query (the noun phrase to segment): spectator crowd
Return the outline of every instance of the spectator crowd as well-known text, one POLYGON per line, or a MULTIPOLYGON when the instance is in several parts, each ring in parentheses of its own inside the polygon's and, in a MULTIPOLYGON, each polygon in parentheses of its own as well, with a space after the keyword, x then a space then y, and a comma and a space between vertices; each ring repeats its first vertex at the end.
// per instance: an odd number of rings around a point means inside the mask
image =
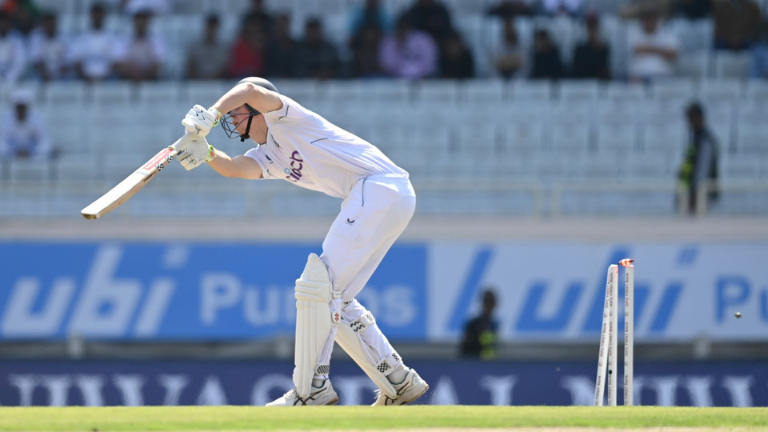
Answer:
MULTIPOLYGON (((455 25, 452 11, 441 0, 416 0, 393 18, 380 0, 360 0, 349 21, 349 42, 339 47, 326 37, 322 15, 303 22, 303 36, 294 39, 290 13, 272 14, 263 0, 252 0, 249 12, 244 13, 235 41, 223 41, 219 15, 200 17, 205 22, 203 34, 191 37, 184 64, 185 79, 219 79, 256 75, 275 78, 368 78, 391 77, 411 79, 439 78, 466 79, 477 76, 476 56, 487 56, 495 75, 505 78, 557 79, 568 78, 611 80, 611 45, 601 31, 601 16, 585 8, 582 0, 504 0, 491 2, 486 15, 501 22, 499 38, 488 45, 487 52, 477 52, 455 25), (516 17, 534 17, 543 15, 583 22, 584 36, 566 57, 554 36, 544 27, 532 28, 533 35, 520 35, 516 17), (530 50, 521 41, 533 38, 530 50)), ((56 14, 36 8, 34 0, 0 0, 0 80, 7 85, 25 77, 42 80, 78 79, 90 82, 119 79, 145 81, 163 79, 163 68, 172 54, 164 40, 149 30, 154 15, 173 11, 169 0, 108 0, 90 5, 88 29, 76 35, 62 35, 56 14), (105 25, 110 14, 130 14, 133 22, 130 36, 119 35, 105 25)), ((694 21, 710 20, 715 28, 711 49, 735 52, 753 52, 752 75, 768 77, 768 30, 756 0, 637 0, 625 3, 618 13, 622 18, 639 22, 628 30, 627 76, 632 81, 648 81, 673 75, 681 47, 677 35, 665 25, 665 18, 676 17, 694 21)))

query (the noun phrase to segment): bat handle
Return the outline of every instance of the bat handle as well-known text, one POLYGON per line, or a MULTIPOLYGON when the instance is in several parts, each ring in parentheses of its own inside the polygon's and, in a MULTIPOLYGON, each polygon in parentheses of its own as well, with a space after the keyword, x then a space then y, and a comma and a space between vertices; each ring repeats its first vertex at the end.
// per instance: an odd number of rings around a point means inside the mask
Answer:
POLYGON ((178 152, 182 149, 192 141, 193 141, 196 135, 187 132, 169 147, 173 149, 178 152))

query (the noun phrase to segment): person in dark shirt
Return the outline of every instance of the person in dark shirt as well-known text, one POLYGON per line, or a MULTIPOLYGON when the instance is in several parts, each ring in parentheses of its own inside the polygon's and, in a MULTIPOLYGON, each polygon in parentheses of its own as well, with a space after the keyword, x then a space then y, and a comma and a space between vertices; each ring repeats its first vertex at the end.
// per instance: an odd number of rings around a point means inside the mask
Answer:
MULTIPOLYGON (((699 188, 706 182, 716 182, 718 177, 718 141, 706 124, 704 111, 701 105, 694 102, 687 107, 686 111, 687 119, 690 130, 690 141, 686 149, 683 163, 680 169, 678 176, 680 183, 688 189, 688 208, 691 213, 696 212, 698 192, 699 188)), ((709 191, 705 197, 709 200, 715 200, 719 197, 716 189, 709 191)))
POLYGON ((563 66, 557 46, 552 41, 548 32, 544 29, 540 29, 535 31, 533 57, 531 79, 544 79, 557 80, 563 77, 563 66))
POLYGON ((373 24, 368 24, 360 30, 357 34, 350 42, 350 46, 352 53, 351 73, 353 77, 364 78, 384 77, 384 73, 379 62, 380 51, 380 47, 383 36, 382 32, 378 26, 373 24))
POLYGON ((263 28, 265 32, 271 31, 274 23, 274 19, 266 10, 263 0, 252 0, 250 9, 246 17, 254 20, 263 28))
POLYGON ((590 79, 611 80, 611 75, 609 63, 610 53, 610 49, 600 34, 599 19, 596 14, 589 14, 585 20, 585 24, 587 31, 587 40, 577 45, 574 50, 573 61, 573 77, 581 79, 590 79))
POLYGON ((273 33, 267 49, 267 75, 271 77, 284 78, 292 78, 295 74, 295 69, 297 44, 290 34, 291 24, 291 18, 289 14, 284 13, 276 16, 273 27, 273 33))
POLYGON ((317 18, 312 18, 306 22, 305 29, 304 40, 299 44, 296 57, 297 59, 297 77, 301 78, 324 79, 330 79, 337 78, 340 72, 340 60, 335 46, 326 40, 323 35, 323 29, 321 21, 317 18))
POLYGON ((676 4, 676 12, 690 20, 695 20, 707 18, 711 15, 712 9, 712 4, 711 0, 678 0, 676 4))
POLYGON ((492 289, 486 289, 482 295, 482 310, 480 314, 467 323, 464 330, 464 334, 461 346, 461 356, 471 358, 477 358, 488 360, 496 358, 498 346, 498 323, 493 314, 496 307, 497 301, 495 293, 492 289))
POLYGON ((458 33, 453 33, 446 38, 441 51, 440 60, 440 69, 441 77, 447 79, 467 79, 475 76, 474 58, 464 41, 458 33))
POLYGON ((413 6, 407 12, 414 28, 428 33, 440 47, 446 38, 454 32, 450 13, 446 6, 436 0, 417 0, 413 6))

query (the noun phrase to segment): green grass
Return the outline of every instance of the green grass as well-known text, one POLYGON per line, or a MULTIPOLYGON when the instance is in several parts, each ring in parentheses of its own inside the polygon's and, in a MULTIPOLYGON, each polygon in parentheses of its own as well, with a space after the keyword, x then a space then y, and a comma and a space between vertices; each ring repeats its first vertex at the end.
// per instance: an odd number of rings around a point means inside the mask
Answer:
POLYGON ((0 408, 0 431, 235 431, 316 429, 335 430, 361 430, 407 428, 439 428, 585 427, 606 428, 647 428, 670 427, 768 430, 768 408, 674 408, 652 407, 512 407, 442 406, 364 407, 306 407, 302 408, 224 407, 195 407, 74 407, 58 408, 40 407, 18 408, 0 408))

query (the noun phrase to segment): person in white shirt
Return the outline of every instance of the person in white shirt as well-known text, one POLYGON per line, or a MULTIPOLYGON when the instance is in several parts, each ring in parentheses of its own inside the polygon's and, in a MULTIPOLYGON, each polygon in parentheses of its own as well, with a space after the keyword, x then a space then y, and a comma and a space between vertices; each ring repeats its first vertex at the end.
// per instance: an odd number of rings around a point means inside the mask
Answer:
POLYGON ((113 76, 115 59, 115 49, 119 42, 119 37, 105 29, 106 10, 103 4, 97 4, 92 5, 90 12, 91 22, 91 29, 77 37, 73 43, 70 52, 70 61, 74 66, 78 77, 89 82, 103 80, 113 76))
POLYGON ((30 48, 30 59, 39 77, 44 81, 48 81, 62 78, 66 75, 68 68, 67 41, 62 35, 58 33, 57 22, 57 16, 51 13, 47 13, 42 16, 40 28, 33 31, 30 36, 29 46, 30 48))
POLYGON ((167 57, 165 44, 159 36, 149 34, 149 26, 152 15, 147 11, 142 11, 135 14, 133 18, 134 33, 132 38, 117 45, 115 50, 117 61, 115 68, 123 78, 138 81, 154 80, 158 79, 163 65, 167 57))
POLYGON ((32 96, 28 92, 20 90, 11 95, 12 110, 3 121, 3 126, 0 130, 0 158, 24 158, 47 159, 51 154, 51 147, 47 132, 42 120, 37 114, 31 111, 32 96))
POLYGON ((679 51, 679 41, 674 33, 660 26, 660 17, 658 11, 649 8, 640 14, 640 29, 634 28, 629 30, 628 40, 630 56, 629 61, 629 76, 634 81, 652 81, 656 79, 672 76, 674 72, 674 67, 679 51))
POLYGON ((12 28, 13 23, 10 15, 5 12, 0 11, 0 91, 4 88, 10 88, 20 78, 26 67, 27 61, 27 57, 25 53, 23 40, 12 28))
POLYGON ((246 78, 225 94, 208 110, 196 104, 182 122, 188 133, 196 136, 179 154, 179 161, 188 171, 206 162, 219 174, 232 178, 284 180, 305 188, 343 199, 342 206, 323 243, 321 256, 311 254, 304 271, 296 283, 297 315, 294 381, 296 387, 266 406, 333 405, 339 399, 329 381, 330 358, 334 340, 355 360, 381 390, 374 405, 401 405, 415 400, 427 391, 428 385, 414 370, 408 368, 378 327, 374 318, 355 298, 365 285, 389 249, 406 227, 414 212, 416 198, 407 172, 396 165, 372 144, 340 128, 286 96, 278 93, 274 85, 261 78, 246 78), (221 121, 229 136, 252 140, 257 145, 241 156, 232 157, 208 144, 204 136, 221 121), (223 120, 220 113, 229 113, 223 120))

